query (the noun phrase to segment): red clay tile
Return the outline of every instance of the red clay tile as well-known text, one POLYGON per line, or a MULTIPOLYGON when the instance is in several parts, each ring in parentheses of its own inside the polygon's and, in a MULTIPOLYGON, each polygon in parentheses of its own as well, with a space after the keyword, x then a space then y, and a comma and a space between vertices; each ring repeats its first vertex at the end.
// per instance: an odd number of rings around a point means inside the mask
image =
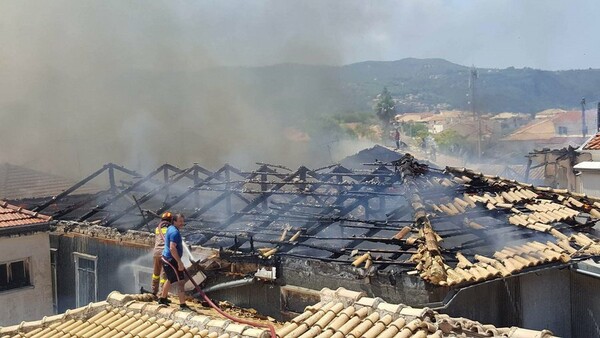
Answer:
POLYGON ((6 202, 0 201, 0 228, 6 228, 14 226, 19 226, 42 223, 51 221, 52 217, 36 213, 29 210, 24 209, 17 206, 11 205, 6 202))
POLYGON ((584 147, 583 149, 586 150, 600 150, 600 133, 598 133, 591 139, 590 139, 584 147))

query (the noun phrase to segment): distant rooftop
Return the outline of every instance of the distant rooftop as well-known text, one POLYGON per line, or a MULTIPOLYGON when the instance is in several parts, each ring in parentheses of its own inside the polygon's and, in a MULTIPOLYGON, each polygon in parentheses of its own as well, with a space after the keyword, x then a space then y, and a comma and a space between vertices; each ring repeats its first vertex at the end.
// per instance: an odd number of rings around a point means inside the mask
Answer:
MULTIPOLYGON (((75 181, 55 175, 8 163, 0 164, 0 198, 13 200, 26 198, 54 196, 69 188, 75 184, 75 181)), ((100 189, 91 185, 86 185, 79 190, 79 193, 91 193, 99 191, 100 189)))
POLYGON ((597 133, 587 141, 582 147, 583 150, 600 150, 600 133, 597 133))

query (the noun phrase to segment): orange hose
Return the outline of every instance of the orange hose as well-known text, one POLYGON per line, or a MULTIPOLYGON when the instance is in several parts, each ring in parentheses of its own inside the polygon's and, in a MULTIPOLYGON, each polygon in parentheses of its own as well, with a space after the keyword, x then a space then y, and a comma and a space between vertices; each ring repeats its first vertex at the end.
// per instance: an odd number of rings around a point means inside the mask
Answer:
POLYGON ((269 329, 272 338, 277 338, 274 326, 271 324, 266 324, 258 323, 243 319, 234 317, 229 314, 225 312, 216 305, 212 301, 201 289, 194 280, 187 270, 188 269, 184 269, 185 274, 190 280, 194 286, 196 290, 210 306, 223 316, 235 322, 252 326, 256 327, 267 328, 269 329))

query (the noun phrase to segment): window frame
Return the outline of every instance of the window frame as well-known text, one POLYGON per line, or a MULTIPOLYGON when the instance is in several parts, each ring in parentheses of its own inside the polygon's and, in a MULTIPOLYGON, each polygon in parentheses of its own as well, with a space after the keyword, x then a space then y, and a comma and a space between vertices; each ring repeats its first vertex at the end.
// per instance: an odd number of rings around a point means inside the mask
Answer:
POLYGON ((25 271, 28 278, 28 285, 25 285, 16 287, 8 288, 4 290, 0 290, 0 293, 9 292, 29 288, 33 288, 34 284, 32 272, 32 261, 31 257, 26 257, 24 258, 14 259, 0 262, 0 265, 6 265, 7 281, 8 283, 8 279, 11 274, 10 264, 23 262, 23 271, 25 271))
POLYGON ((75 289, 76 307, 86 306, 88 304, 80 304, 80 295, 81 289, 80 291, 79 276, 80 276, 79 261, 81 259, 89 260, 94 262, 94 298, 92 302, 97 302, 98 296, 98 285, 97 262, 97 256, 87 254, 78 252, 73 252, 74 261, 75 267, 75 289))
POLYGON ((143 286, 147 286, 151 288, 151 284, 147 283, 150 279, 143 278, 147 281, 146 282, 142 282, 142 278, 140 278, 140 273, 149 274, 151 277, 153 273, 153 268, 146 266, 134 264, 133 263, 131 267, 134 277, 134 282, 136 290, 138 290, 143 286))
POLYGON ((57 275, 58 269, 58 249, 54 248, 50 248, 50 264, 51 270, 52 292, 52 303, 54 314, 58 314, 58 280, 57 275))

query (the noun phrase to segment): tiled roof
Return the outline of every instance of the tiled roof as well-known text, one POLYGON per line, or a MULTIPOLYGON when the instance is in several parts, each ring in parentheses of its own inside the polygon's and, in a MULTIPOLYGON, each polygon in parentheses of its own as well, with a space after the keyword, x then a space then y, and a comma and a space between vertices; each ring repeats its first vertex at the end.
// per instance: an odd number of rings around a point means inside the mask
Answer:
POLYGON ((321 290, 321 301, 315 305, 307 307, 304 313, 298 316, 277 332, 280 337, 285 338, 299 337, 306 338, 329 338, 356 337, 377 338, 394 338, 398 337, 409 338, 474 337, 543 338, 552 337, 552 333, 546 330, 540 331, 529 330, 515 327, 507 328, 498 328, 492 325, 485 325, 478 322, 462 318, 454 318, 438 313, 427 308, 414 308, 401 304, 390 304, 379 298, 370 298, 361 293, 340 288, 335 291, 327 289, 321 290))
MULTIPOLYGON (((557 125, 562 125, 566 123, 581 123, 581 111, 569 111, 556 114, 545 118, 537 119, 518 129, 511 134, 502 139, 503 140, 513 141, 524 140, 543 140, 557 138, 556 129, 557 125)), ((589 130, 592 130, 596 124, 596 119, 597 119, 595 111, 588 110, 586 113, 586 123, 589 130)), ((569 131, 570 137, 581 133, 581 129, 569 131)), ((560 139, 564 139, 568 137, 557 137, 560 139)))
MULTIPOLYGON (((5 163, 0 165, 0 198, 12 200, 26 198, 54 196, 69 188, 75 184, 75 182, 65 178, 31 169, 21 166, 5 163)), ((78 193, 86 194, 87 193, 95 193, 101 189, 92 185, 85 185, 78 190, 78 193)))
POLYGON ((551 118, 546 118, 548 119, 535 120, 521 127, 515 131, 511 134, 502 139, 503 140, 511 141, 526 140, 533 140, 546 139, 551 138, 556 136, 555 129, 554 125, 551 118))
MULTIPOLYGON (((94 338, 109 337, 113 338, 124 337, 152 337, 156 338, 179 337, 217 337, 221 338, 238 337, 246 338, 257 337, 265 338, 269 336, 268 330, 241 325, 232 322, 221 317, 191 312, 180 311, 176 306, 169 307, 152 302, 152 295, 123 295, 115 291, 108 296, 107 301, 92 303, 87 306, 72 310, 34 322, 24 322, 18 325, 0 328, 0 338, 32 337, 38 338, 55 337, 79 337, 94 338)), ((195 310, 200 311, 197 306, 191 305, 195 310)))
MULTIPOLYGON (((471 167, 471 169, 482 171, 485 174, 502 177, 508 179, 520 181, 524 181, 527 165, 503 164, 476 164, 471 167)), ((531 168, 529 174, 529 181, 543 181, 545 177, 545 170, 543 166, 539 167, 531 168)))
POLYGON ((6 202, 0 201, 0 228, 5 228, 43 223, 51 221, 51 217, 27 210, 20 207, 9 204, 6 202))
POLYGON ((459 285, 512 275, 530 267, 554 263, 569 263, 573 258, 600 255, 600 242, 592 235, 573 231, 557 225, 574 221, 575 216, 585 213, 594 219, 600 218, 600 202, 593 198, 578 194, 572 194, 565 190, 531 186, 491 176, 484 175, 460 168, 449 168, 445 170, 454 177, 441 179, 440 183, 450 188, 480 180, 494 187, 495 192, 486 192, 482 194, 465 193, 450 200, 446 198, 439 199, 440 203, 435 203, 435 197, 423 202, 416 193, 412 200, 412 205, 415 210, 415 223, 421 224, 421 229, 417 238, 420 242, 417 253, 410 260, 417 263, 417 269, 425 280, 438 285, 459 285), (488 256, 471 251, 472 260, 468 260, 458 249, 455 253, 454 263, 451 267, 447 261, 449 252, 444 249, 443 240, 437 233, 432 225, 453 217, 463 217, 464 227, 478 231, 491 227, 476 220, 472 216, 477 209, 486 209, 493 213, 504 214, 510 225, 538 233, 544 240, 521 240, 496 243, 488 256))
MULTIPOLYGON (((554 115, 553 120, 558 123, 580 123, 582 119, 582 115, 581 111, 566 111, 568 112, 560 113, 554 115)), ((586 119, 586 123, 588 126, 596 126, 596 120, 597 116, 595 110, 586 110, 585 115, 586 119)))
POLYGON ((595 134, 590 140, 585 143, 583 147, 583 150, 600 150, 600 133, 595 134))

